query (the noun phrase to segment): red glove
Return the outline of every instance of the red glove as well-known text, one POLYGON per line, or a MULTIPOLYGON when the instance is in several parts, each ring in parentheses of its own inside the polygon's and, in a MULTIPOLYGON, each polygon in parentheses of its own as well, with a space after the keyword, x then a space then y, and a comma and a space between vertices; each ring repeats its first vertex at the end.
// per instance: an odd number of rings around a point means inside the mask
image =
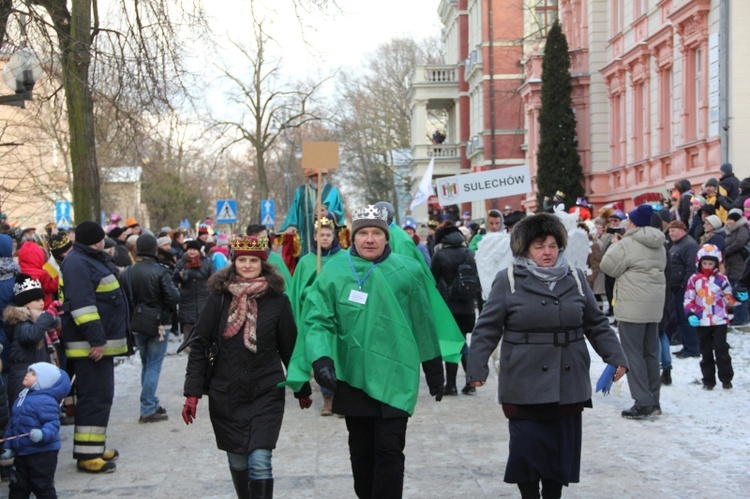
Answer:
POLYGON ((59 310, 62 305, 62 302, 58 300, 54 300, 49 306, 46 310, 47 313, 53 316, 57 316, 62 315, 63 312, 59 310))
POLYGON ((196 396, 188 396, 183 406, 182 417, 186 424, 191 424, 196 418, 196 412, 199 398, 196 396))
POLYGON ((313 402, 311 397, 310 396, 298 399, 298 402, 301 409, 307 409, 311 406, 313 402))

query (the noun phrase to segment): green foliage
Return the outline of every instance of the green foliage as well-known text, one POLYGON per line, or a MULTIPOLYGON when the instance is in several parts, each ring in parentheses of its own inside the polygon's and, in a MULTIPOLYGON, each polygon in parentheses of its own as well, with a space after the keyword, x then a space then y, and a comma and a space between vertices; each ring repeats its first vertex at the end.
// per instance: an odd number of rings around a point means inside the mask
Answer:
POLYGON ((576 120, 571 97, 572 88, 570 70, 570 61, 567 41, 557 21, 550 29, 546 43, 543 61, 541 103, 539 115, 540 137, 537 159, 537 172, 538 200, 541 207, 543 197, 552 197, 559 190, 565 193, 568 207, 574 203, 576 198, 584 194, 582 169, 579 155, 577 151, 576 120))

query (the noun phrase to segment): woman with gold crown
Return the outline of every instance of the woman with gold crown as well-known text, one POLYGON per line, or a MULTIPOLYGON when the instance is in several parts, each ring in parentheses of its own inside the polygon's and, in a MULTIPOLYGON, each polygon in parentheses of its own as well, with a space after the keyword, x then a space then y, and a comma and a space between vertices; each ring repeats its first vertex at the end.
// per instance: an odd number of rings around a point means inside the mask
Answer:
MULTIPOLYGON (((285 400, 284 388, 278 387, 285 379, 284 366, 288 366, 296 342, 297 332, 289 300, 284 293, 284 280, 268 262, 268 238, 233 237, 230 242, 231 264, 212 276, 209 281, 210 294, 195 326, 184 387, 185 402, 182 415, 187 425, 195 420, 198 401, 205 392, 209 397, 209 413, 218 448, 226 452, 235 489, 239 498, 259 497, 271 498, 273 494, 272 453, 278 439, 283 416, 285 400)), ((312 405, 309 384, 304 384, 295 395, 302 410, 312 405)))
MULTIPOLYGON (((317 251, 303 256, 299 261, 296 268, 289 294, 295 318, 301 320, 304 301, 308 291, 318 275, 317 268, 317 251)), ((315 242, 321 241, 320 248, 321 264, 324 265, 337 255, 339 255, 342 248, 336 234, 334 219, 327 217, 317 219, 314 225, 315 230, 313 238, 315 242)), ((321 387, 323 398, 322 416, 332 416, 332 408, 333 392, 321 387)), ((312 248, 317 249, 316 243, 312 248)))

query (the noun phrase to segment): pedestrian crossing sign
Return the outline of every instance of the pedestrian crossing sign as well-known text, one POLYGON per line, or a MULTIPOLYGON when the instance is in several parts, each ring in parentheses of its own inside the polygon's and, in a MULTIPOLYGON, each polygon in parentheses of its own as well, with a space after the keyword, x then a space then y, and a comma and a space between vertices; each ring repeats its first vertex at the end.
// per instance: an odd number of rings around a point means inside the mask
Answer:
POLYGON ((237 223, 237 213, 236 200, 217 200, 217 223, 237 223))
POLYGON ((56 201, 55 206, 55 218, 56 224, 59 229, 66 229, 70 228, 71 224, 71 203, 68 201, 56 201))
POLYGON ((275 204, 274 200, 268 199, 261 201, 261 222, 263 226, 269 227, 273 227, 275 223, 275 204))

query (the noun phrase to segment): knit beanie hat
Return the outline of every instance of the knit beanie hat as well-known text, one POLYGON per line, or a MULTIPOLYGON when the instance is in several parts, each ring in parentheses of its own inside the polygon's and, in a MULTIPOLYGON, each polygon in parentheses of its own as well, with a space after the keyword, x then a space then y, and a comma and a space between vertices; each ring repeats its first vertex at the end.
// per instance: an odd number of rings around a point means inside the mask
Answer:
POLYGON ((720 170, 723 173, 728 174, 732 174, 733 172, 733 165, 730 163, 726 162, 721 165, 720 170))
POLYGON ((628 217, 630 221, 633 225, 641 227, 650 226, 652 217, 654 212, 652 206, 647 204, 639 206, 635 209, 628 213, 628 217))
POLYGON ((35 300, 44 299, 45 295, 40 282, 29 275, 24 273, 19 273, 15 278, 14 289, 14 304, 19 307, 21 307, 35 300))
POLYGON ((105 241, 104 249, 109 249, 115 247, 117 244, 115 240, 109 237, 105 237, 104 241, 105 241))
POLYGON ((696 204, 701 206, 705 205, 706 201, 706 199, 702 196, 698 194, 696 194, 691 198, 691 202, 692 204, 696 204))
POLYGON ((92 221, 83 221, 75 228, 75 240, 80 243, 86 246, 90 246, 99 243, 104 239, 105 235, 103 228, 98 224, 92 221))
POLYGON ((32 364, 27 368, 27 372, 33 371, 37 379, 36 383, 31 388, 31 390, 39 390, 48 389, 55 385, 62 375, 62 371, 53 364, 45 362, 39 362, 32 364))
POLYGON ((709 178, 705 185, 708 186, 712 186, 718 188, 719 184, 718 180, 715 178, 709 178))
POLYGON ((709 222, 714 229, 718 229, 722 227, 723 224, 720 218, 716 215, 708 215, 710 216, 706 217, 706 221, 709 222))
POLYGON ((388 241, 390 237, 388 222, 388 214, 386 209, 380 208, 373 205, 368 205, 367 207, 356 209, 352 212, 352 239, 360 229, 367 227, 375 227, 381 229, 385 234, 388 241))
POLYGON ((216 241, 217 246, 228 246, 229 244, 229 239, 226 234, 219 234, 217 237, 217 243, 216 241))
POLYGON ((680 229, 686 231, 687 231, 687 228, 683 221, 676 220, 671 222, 668 226, 668 229, 680 229))
POLYGON ((156 238, 150 234, 142 234, 137 238, 136 245, 137 253, 140 255, 146 255, 153 256, 157 254, 158 246, 156 238))
POLYGON ((167 245, 171 245, 172 241, 171 237, 165 236, 164 236, 157 239, 157 246, 160 247, 167 245))

